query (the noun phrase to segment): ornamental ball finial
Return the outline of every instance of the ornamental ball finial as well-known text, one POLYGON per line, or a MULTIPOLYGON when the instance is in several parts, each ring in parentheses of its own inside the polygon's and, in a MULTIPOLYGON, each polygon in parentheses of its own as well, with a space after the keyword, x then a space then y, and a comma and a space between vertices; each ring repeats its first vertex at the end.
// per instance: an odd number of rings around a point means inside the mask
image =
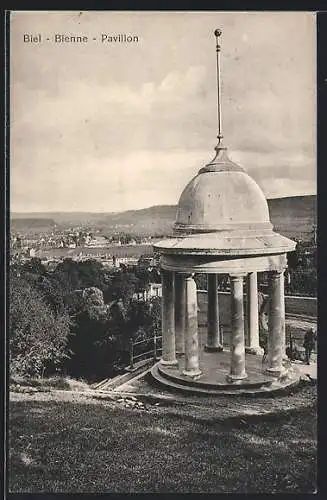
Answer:
POLYGON ((217 37, 221 36, 222 32, 220 29, 216 29, 214 32, 215 36, 217 37))

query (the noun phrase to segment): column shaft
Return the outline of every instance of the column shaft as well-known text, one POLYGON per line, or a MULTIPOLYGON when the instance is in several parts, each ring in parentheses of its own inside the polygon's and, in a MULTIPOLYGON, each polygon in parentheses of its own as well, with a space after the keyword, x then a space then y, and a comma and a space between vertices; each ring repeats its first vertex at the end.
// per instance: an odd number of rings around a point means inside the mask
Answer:
POLYGON ((161 270, 162 282, 162 358, 160 362, 163 364, 172 365, 177 364, 175 346, 175 326, 174 299, 175 301, 174 292, 174 273, 163 269, 161 270))
POLYGON ((179 273, 175 273, 175 325, 176 347, 176 353, 180 354, 185 352, 185 281, 186 275, 179 273))
POLYGON ((208 300, 207 323, 207 342, 205 348, 205 350, 210 352, 215 351, 220 351, 224 349, 220 342, 219 327, 219 314, 218 291, 218 282, 216 274, 208 274, 208 295, 207 293, 208 300))
POLYGON ((257 272, 252 272, 248 274, 247 281, 247 328, 248 328, 246 352, 253 354, 263 354, 263 350, 259 344, 259 326, 258 295, 257 272))
POLYGON ((278 375, 283 369, 282 363, 285 352, 285 315, 284 292, 284 271, 274 271, 270 273, 270 283, 269 292, 270 296, 269 307, 268 332, 268 366, 267 371, 278 375))
POLYGON ((231 381, 241 380, 247 377, 245 370, 245 350, 244 327, 244 317, 243 294, 243 276, 231 276, 231 329, 232 327, 231 336, 231 363, 230 374, 227 378, 231 381))
POLYGON ((282 360, 288 360, 288 356, 286 354, 286 334, 285 313, 285 271, 283 271, 281 279, 282 280, 280 289, 281 311, 281 323, 282 327, 281 338, 282 360))
POLYGON ((194 377, 201 374, 201 371, 199 367, 199 357, 198 334, 197 302, 197 297, 196 284, 193 278, 190 276, 185 279, 185 368, 182 374, 194 377))

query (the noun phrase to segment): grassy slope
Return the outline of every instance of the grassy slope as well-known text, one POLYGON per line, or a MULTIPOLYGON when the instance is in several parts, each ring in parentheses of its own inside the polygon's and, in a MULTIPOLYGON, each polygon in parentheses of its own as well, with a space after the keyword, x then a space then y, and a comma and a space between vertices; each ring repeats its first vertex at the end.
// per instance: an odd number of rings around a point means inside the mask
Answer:
POLYGON ((316 465, 316 415, 314 409, 305 409, 269 422, 249 423, 221 423, 199 420, 161 413, 124 409, 101 404, 97 405, 50 401, 46 402, 25 402, 11 402, 10 421, 10 457, 9 491, 15 492, 224 492, 308 492, 314 489, 316 465))

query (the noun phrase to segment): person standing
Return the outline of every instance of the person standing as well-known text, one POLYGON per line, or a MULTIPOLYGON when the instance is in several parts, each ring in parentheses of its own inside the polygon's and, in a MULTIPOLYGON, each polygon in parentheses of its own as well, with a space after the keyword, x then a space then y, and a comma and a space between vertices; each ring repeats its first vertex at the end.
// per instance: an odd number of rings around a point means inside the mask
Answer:
POLYGON ((305 349, 305 360, 306 364, 310 365, 310 360, 312 351, 315 345, 315 342, 317 338, 316 335, 315 329, 313 327, 306 331, 304 338, 303 346, 305 349))
POLYGON ((291 293, 291 275, 289 270, 287 269, 286 268, 285 275, 285 285, 286 293, 289 294, 291 293))

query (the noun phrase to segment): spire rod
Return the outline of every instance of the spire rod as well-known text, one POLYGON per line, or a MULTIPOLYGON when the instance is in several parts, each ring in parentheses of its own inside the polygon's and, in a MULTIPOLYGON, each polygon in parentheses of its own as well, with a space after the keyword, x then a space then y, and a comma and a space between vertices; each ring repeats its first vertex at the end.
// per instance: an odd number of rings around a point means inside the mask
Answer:
POLYGON ((214 32, 216 39, 216 51, 217 73, 217 115, 218 133, 217 137, 218 143, 215 149, 219 149, 223 147, 222 142, 223 137, 222 132, 222 122, 221 99, 221 93, 220 70, 220 49, 219 38, 222 34, 222 31, 220 29, 216 29, 214 32))

